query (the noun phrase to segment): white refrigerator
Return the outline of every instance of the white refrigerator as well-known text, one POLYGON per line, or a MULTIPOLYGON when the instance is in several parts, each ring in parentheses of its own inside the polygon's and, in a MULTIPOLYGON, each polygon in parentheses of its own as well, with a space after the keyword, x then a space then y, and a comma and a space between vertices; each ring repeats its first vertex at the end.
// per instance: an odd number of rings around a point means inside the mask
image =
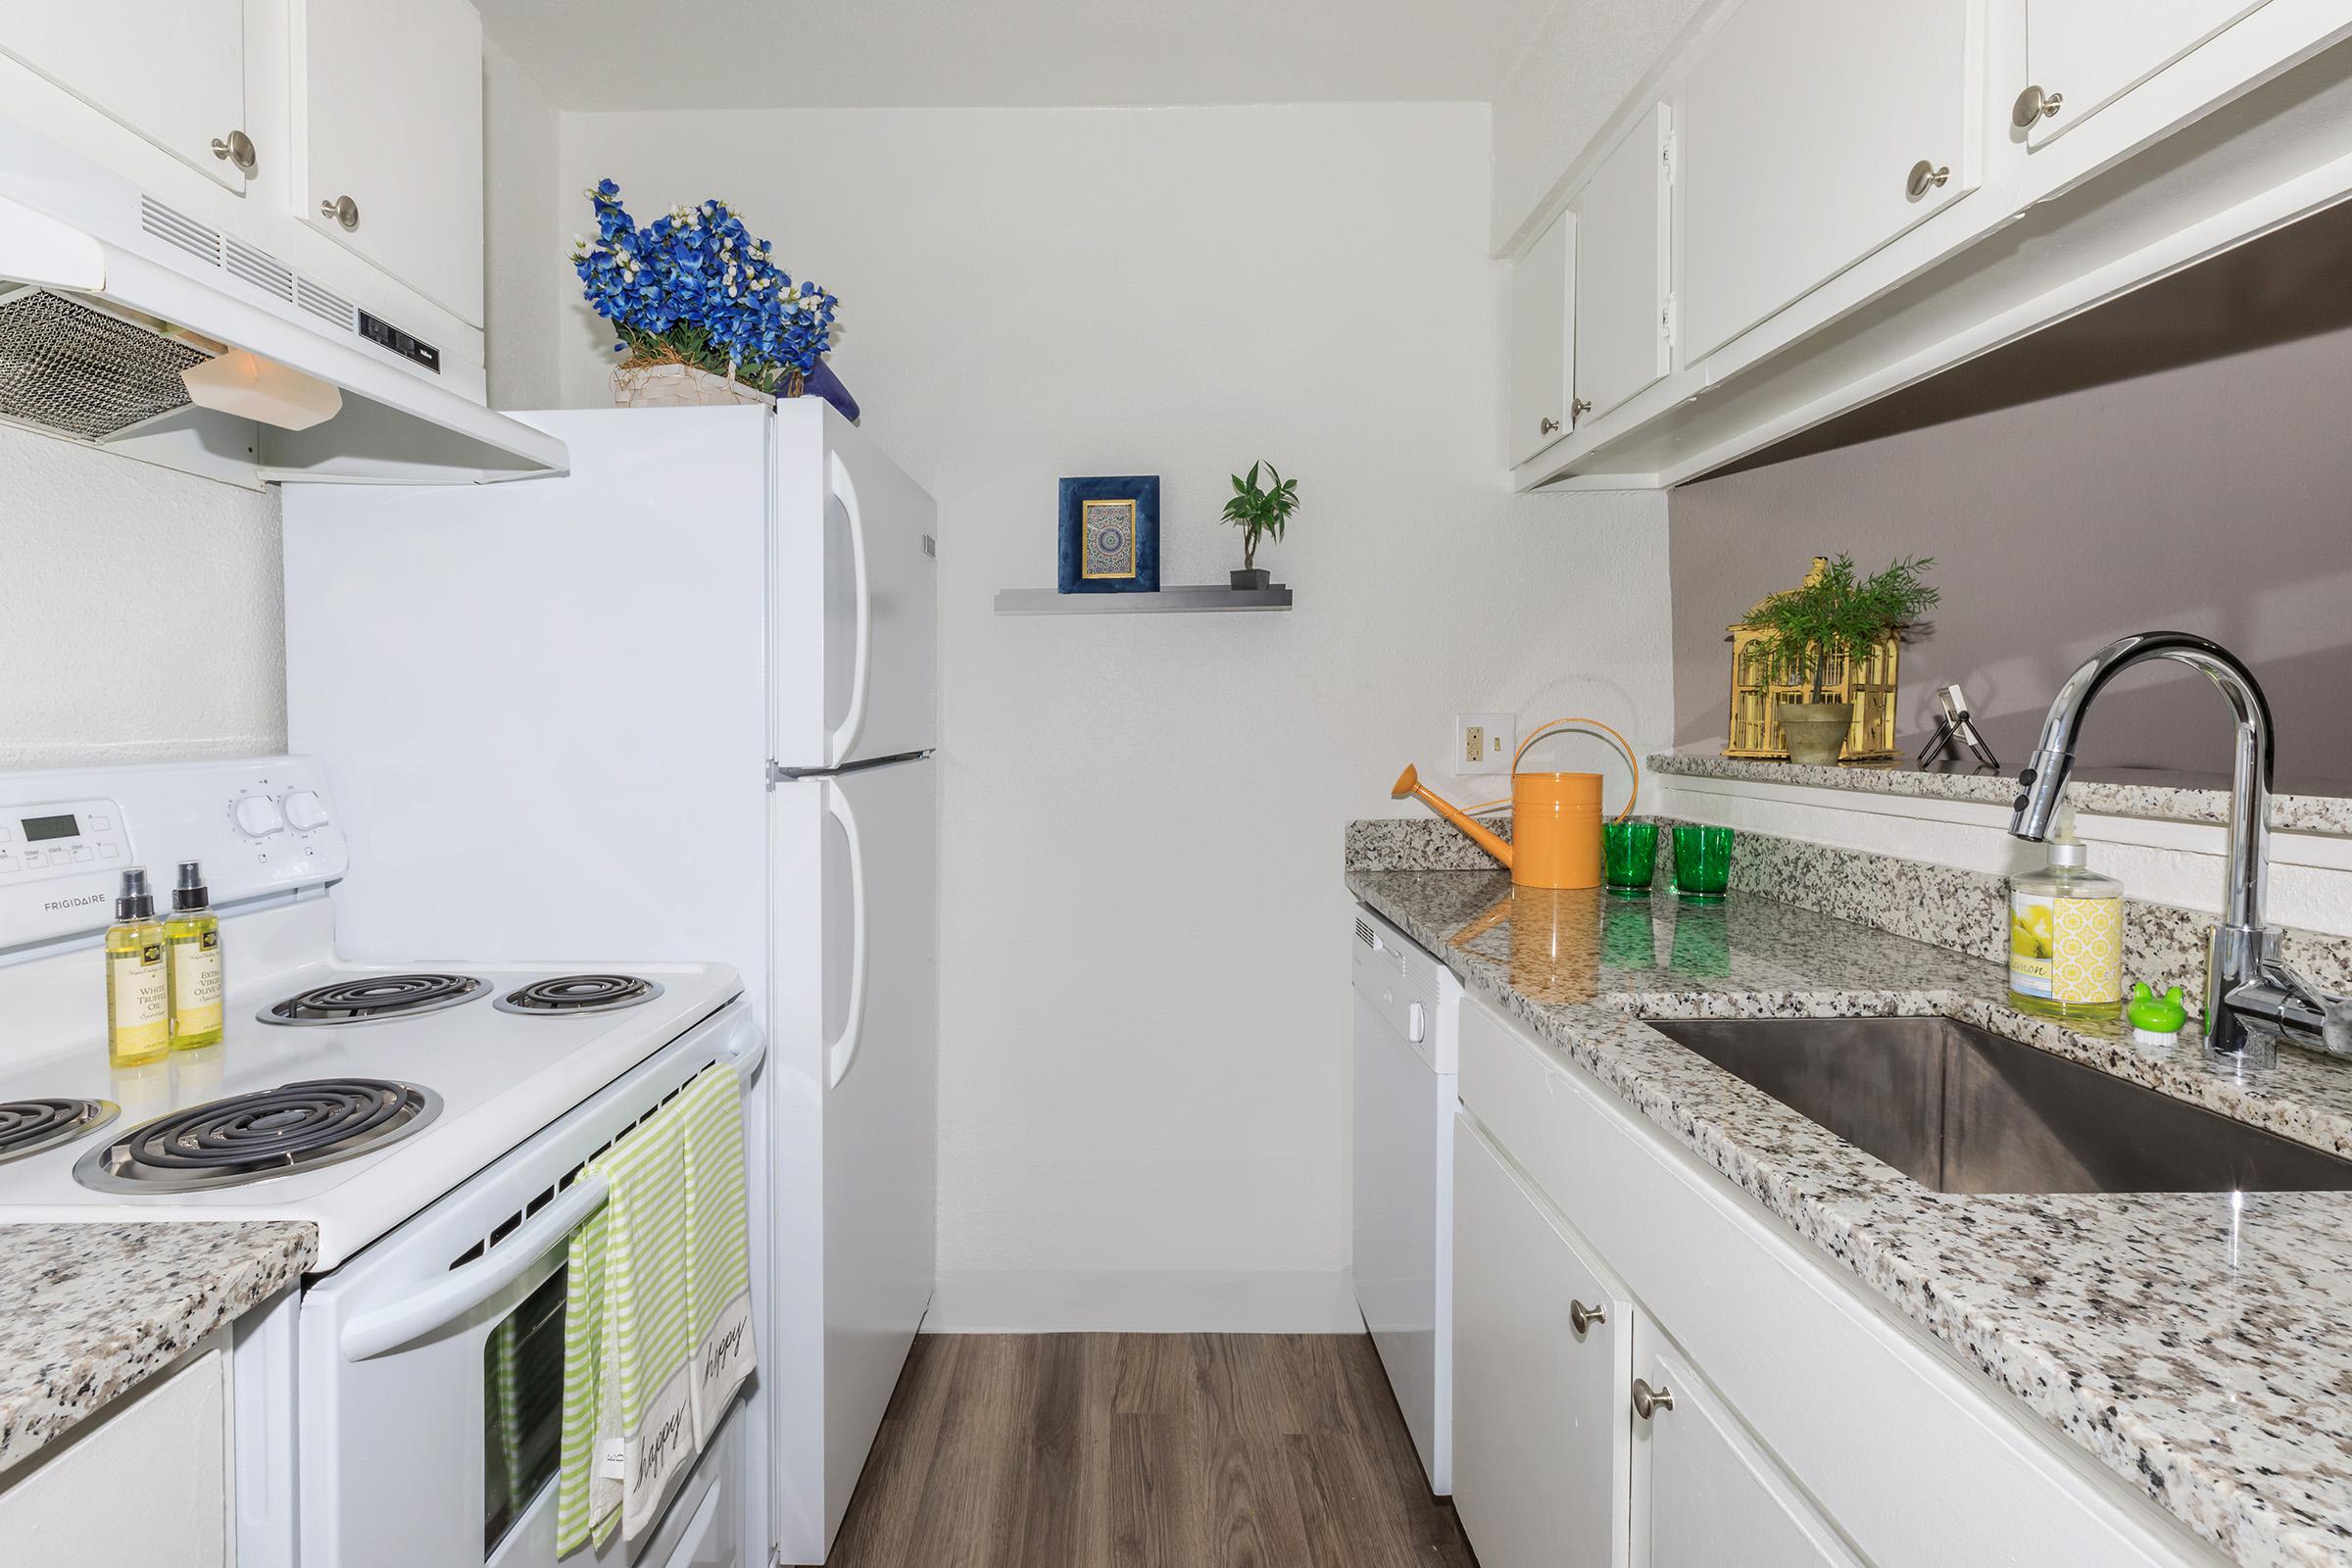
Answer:
POLYGON ((414 934, 429 930, 444 956, 545 961, 609 956, 721 960, 739 967, 772 1036, 761 1098, 771 1179, 754 1200, 760 1281, 751 1511, 785 1564, 819 1564, 829 1548, 934 1286, 936 1046, 936 506, 864 434, 813 398, 772 407, 522 414, 570 446, 569 476, 494 486, 283 488, 289 745, 323 765, 352 846, 352 870, 333 891, 340 943, 351 957, 420 960, 414 934))

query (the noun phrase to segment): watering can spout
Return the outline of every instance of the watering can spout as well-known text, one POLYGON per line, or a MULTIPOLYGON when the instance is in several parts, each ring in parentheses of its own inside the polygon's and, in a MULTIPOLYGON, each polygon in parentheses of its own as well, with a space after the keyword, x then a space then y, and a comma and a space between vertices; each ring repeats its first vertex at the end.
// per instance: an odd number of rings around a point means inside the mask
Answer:
POLYGON ((1392 799, 1417 798, 1471 839, 1507 868, 1512 865, 1513 853, 1511 845, 1420 783, 1415 765, 1407 764, 1392 789, 1392 799))

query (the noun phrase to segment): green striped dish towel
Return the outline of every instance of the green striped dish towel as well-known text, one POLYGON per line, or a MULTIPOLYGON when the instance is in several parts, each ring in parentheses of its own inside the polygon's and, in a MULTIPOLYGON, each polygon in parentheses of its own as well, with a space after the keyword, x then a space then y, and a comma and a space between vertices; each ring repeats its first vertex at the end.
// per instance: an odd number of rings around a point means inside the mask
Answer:
POLYGON ((698 1446, 693 1415, 694 1349, 690 1189, 685 1160, 684 1119, 665 1110, 634 1129, 588 1166, 609 1187, 606 1205, 574 1234, 567 1304, 566 1347, 565 1421, 558 1501, 558 1548, 561 1555, 590 1537, 609 1539, 615 1511, 623 1539, 634 1539, 658 1520, 672 1484, 684 1474, 698 1446))
POLYGON ((756 1364, 751 1313, 748 1214, 740 1081, 732 1067, 720 1066, 702 1072, 664 1114, 681 1123, 690 1206, 689 1251, 691 1317, 695 1332, 693 1404, 698 1444, 709 1446, 735 1394, 756 1364))

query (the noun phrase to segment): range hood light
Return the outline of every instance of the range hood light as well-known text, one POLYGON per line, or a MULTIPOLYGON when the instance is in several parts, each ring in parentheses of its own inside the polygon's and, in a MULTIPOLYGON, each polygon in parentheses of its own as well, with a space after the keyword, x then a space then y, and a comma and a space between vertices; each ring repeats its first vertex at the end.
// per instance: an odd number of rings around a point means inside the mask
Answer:
POLYGON ((305 430, 333 417, 342 408, 342 391, 330 383, 244 350, 234 350, 179 371, 192 402, 202 407, 292 431, 305 430))

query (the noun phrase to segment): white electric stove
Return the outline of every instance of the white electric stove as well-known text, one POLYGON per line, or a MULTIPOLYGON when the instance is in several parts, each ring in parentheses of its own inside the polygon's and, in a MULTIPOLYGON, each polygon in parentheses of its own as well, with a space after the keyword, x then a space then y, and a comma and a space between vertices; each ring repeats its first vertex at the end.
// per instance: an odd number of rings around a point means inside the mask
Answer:
MULTIPOLYGON (((0 775, 0 1223, 291 1219, 317 1227, 319 1257, 304 1286, 241 1324, 236 1350, 239 1524, 236 1560, 244 1568, 339 1568, 427 1562, 521 1568, 553 1563, 553 1468, 559 1435, 567 1235, 602 1200, 583 1164, 706 1069, 754 1075, 765 1050, 732 967, 582 956, 577 960, 484 964, 435 951, 429 930, 416 933, 415 962, 355 964, 338 959, 328 884, 356 871, 322 783, 303 759, 0 775), (168 890, 173 861, 201 859, 221 923, 228 1013, 221 1043, 129 1069, 109 1066, 104 1036, 105 986, 97 943, 122 867, 139 862, 168 890)), ((566 1562, 736 1564, 743 1422, 733 1421, 687 1478, 660 1528, 566 1562)), ((528 920, 529 888, 515 888, 515 919, 528 920)))

